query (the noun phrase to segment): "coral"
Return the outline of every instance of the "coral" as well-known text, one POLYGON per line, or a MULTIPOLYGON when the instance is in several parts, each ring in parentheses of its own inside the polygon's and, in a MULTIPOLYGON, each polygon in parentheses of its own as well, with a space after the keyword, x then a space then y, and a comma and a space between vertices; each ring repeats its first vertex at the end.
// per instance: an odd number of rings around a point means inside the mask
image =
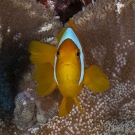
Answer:
POLYGON ((93 4, 95 5, 90 4, 82 11, 77 14, 73 17, 77 31, 82 41, 85 54, 86 62, 86 66, 94 64, 99 65, 104 71, 107 75, 111 83, 111 86, 109 90, 101 94, 93 93, 85 87, 79 97, 82 106, 84 111, 85 111, 86 117, 84 117, 79 113, 78 109, 75 105, 71 112, 68 116, 61 118, 57 117, 57 116, 48 122, 47 127, 42 128, 42 129, 39 133, 39 135, 47 133, 50 134, 62 134, 69 135, 86 134, 90 135, 99 134, 110 134, 121 135, 131 133, 134 131, 135 123, 134 119, 135 115, 134 113, 135 107, 134 108, 135 88, 135 60, 134 62, 135 54, 134 55, 135 48, 135 44, 134 46, 135 39, 134 35, 135 31, 135 27, 134 18, 135 11, 134 0, 124 1, 118 2, 123 5, 118 11, 118 5, 117 1, 109 0, 99 0, 93 4))
POLYGON ((82 1, 74 0, 58 0, 55 4, 55 10, 58 14, 60 16, 60 20, 63 24, 67 22, 69 19, 71 17, 78 12, 82 10, 83 6, 83 5, 82 1))
MULTIPOLYGON (((1 1, 0 4, 0 13, 1 11, 0 18, 0 46, 1 50, 0 55, 0 94, 0 113, 6 113, 3 111, 7 111, 9 114, 13 115, 14 103, 14 98, 19 90, 18 86, 25 87, 25 85, 20 85, 20 81, 24 80, 24 82, 26 78, 22 78, 27 74, 31 73, 29 63, 30 63, 29 58, 29 54, 27 50, 28 43, 32 40, 39 40, 55 44, 56 38, 61 27, 62 26, 58 19, 55 16, 56 14, 57 13, 50 9, 47 9, 42 5, 33 0, 27 0, 27 2, 24 0, 18 0, 16 1, 12 0, 9 0, 5 1, 1 1), (41 28, 46 27, 46 30, 41 28)), ((23 90, 27 88, 21 88, 23 90)), ((27 85, 31 82, 28 83, 27 79, 27 85)))
POLYGON ((58 110, 59 106, 58 102, 54 101, 51 97, 47 96, 48 97, 40 98, 41 99, 36 102, 37 107, 36 105, 37 109, 37 113, 36 118, 38 122, 43 124, 47 122, 48 120, 49 119, 50 119, 57 115, 58 110))
MULTIPOLYGON (((65 117, 61 117, 55 116, 46 123, 41 124, 45 112, 43 111, 48 106, 44 106, 45 97, 41 100, 35 92, 33 93, 32 97, 37 101, 38 109, 40 109, 38 118, 39 122, 31 127, 27 130, 23 132, 16 128, 12 120, 3 120, 3 125, 0 131, 3 134, 16 134, 18 135, 26 133, 26 134, 47 135, 55 134, 62 135, 93 135, 97 134, 106 135, 113 135, 134 134, 135 120, 134 122, 135 114, 135 100, 134 102, 135 94, 135 63, 134 59, 135 43, 135 0, 96 0, 95 4, 90 4, 80 12, 73 17, 77 31, 82 41, 86 60, 86 67, 93 64, 100 66, 107 75, 111 83, 111 86, 109 90, 100 94, 92 92, 85 87, 79 97, 83 109, 87 117, 82 116, 75 105, 69 115, 65 117), (121 3, 122 8, 118 8, 121 3)), ((13 98, 16 94, 15 89, 22 91, 28 88, 35 90, 35 83, 32 79, 32 75, 34 68, 29 63, 27 49, 28 42, 34 39, 37 40, 48 42, 52 44, 56 44, 56 37, 61 27, 61 25, 55 16, 55 12, 37 3, 33 0, 20 0, 14 1, 8 0, 6 2, 1 0, 0 7, 0 31, 1 35, 0 41, 2 46, 0 56, 2 59, 0 69, 0 92, 1 90, 0 99, 0 118, 2 119, 5 110, 10 110, 9 106, 12 101, 13 103, 13 98), (4 7, 6 11, 5 13, 4 7)), ((61 101, 61 97, 57 90, 50 96, 48 100, 52 100, 51 96, 55 100, 53 109, 57 109, 57 104, 61 101)))
POLYGON ((59 105, 57 101, 56 101, 51 97, 50 96, 42 98, 38 96, 35 90, 31 89, 28 89, 24 91, 19 93, 15 98, 15 106, 16 104, 14 111, 14 119, 15 125, 16 125, 18 129, 22 130, 26 130, 32 127, 35 127, 36 125, 45 124, 48 120, 57 115, 57 113, 59 105))
POLYGON ((36 105, 33 101, 34 99, 28 91, 25 91, 20 93, 16 96, 15 101, 16 108, 14 110, 15 123, 17 127, 21 130, 25 130, 31 127, 36 121, 36 105))
POLYGON ((59 17, 61 22, 64 24, 68 21, 70 17, 71 17, 78 12, 81 11, 85 3, 86 6, 87 4, 93 2, 90 0, 85 0, 87 1, 83 0, 82 1, 74 0, 37 0, 37 2, 39 2, 44 5, 46 5, 44 6, 48 8, 50 7, 54 8, 54 9, 57 13, 59 17))

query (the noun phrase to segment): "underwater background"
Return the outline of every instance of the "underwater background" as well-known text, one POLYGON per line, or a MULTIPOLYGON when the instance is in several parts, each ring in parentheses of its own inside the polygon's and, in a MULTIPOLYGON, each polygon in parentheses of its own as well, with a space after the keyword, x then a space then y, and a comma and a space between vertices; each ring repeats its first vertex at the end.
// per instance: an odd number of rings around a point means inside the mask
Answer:
POLYGON ((27 0, 8 0, 4 1, 0 0, 0 5, 0 135, 128 135, 135 135, 135 54, 135 0, 110 0, 82 1, 78 3, 74 0, 70 1, 45 1, 27 0), (32 40, 37 40, 48 43, 52 45, 57 45, 57 35, 68 20, 68 18, 72 16, 78 33, 82 41, 86 60, 86 67, 95 64, 102 68, 111 83, 110 89, 100 94, 93 92, 84 87, 82 92, 78 97, 81 102, 81 105, 87 117, 83 117, 79 111, 77 106, 74 105, 70 115, 63 117, 58 117, 57 113, 62 97, 57 89, 50 95, 42 98, 37 95, 35 88, 36 84, 32 77, 35 68, 29 60, 28 45, 32 40))

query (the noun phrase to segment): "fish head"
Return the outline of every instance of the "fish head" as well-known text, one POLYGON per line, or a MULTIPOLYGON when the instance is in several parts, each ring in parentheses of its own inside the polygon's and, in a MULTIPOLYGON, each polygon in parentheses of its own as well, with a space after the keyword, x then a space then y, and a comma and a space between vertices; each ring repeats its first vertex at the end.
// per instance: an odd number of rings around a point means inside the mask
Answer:
POLYGON ((55 56, 54 67, 54 78, 57 84, 58 84, 58 79, 61 78, 66 77, 63 79, 67 78, 71 78, 67 80, 78 82, 76 83, 80 84, 82 82, 84 75, 84 57, 82 49, 82 47, 78 38, 74 32, 71 28, 67 28, 60 41, 57 48, 57 52, 55 56), (63 77, 60 77, 61 76, 63 77))
POLYGON ((62 81, 71 82, 78 83, 80 76, 81 70, 80 55, 80 51, 73 41, 69 39, 68 39, 64 41, 58 49, 56 55, 57 59, 56 66, 56 76, 58 80, 58 82, 64 82, 62 81))
POLYGON ((64 65, 64 67, 67 66, 69 67, 70 66, 76 70, 80 71, 81 66, 80 63, 80 51, 79 49, 72 40, 68 39, 67 40, 66 39, 58 49, 56 54, 57 56, 56 55, 57 59, 57 67, 62 68, 64 65))

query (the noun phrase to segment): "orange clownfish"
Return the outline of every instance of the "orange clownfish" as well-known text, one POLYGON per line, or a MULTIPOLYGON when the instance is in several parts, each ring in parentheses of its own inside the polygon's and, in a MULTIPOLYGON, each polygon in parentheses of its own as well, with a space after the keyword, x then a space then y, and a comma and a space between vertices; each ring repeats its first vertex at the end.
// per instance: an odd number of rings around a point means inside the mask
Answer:
POLYGON ((72 109, 74 101, 83 115, 84 113, 80 105, 79 99, 77 97, 81 92, 84 85, 94 92, 102 92, 108 89, 110 84, 106 76, 98 66, 94 65, 90 66, 89 68, 85 69, 84 54, 81 44, 81 42, 76 33, 72 18, 69 21, 68 27, 63 28, 58 36, 58 46, 56 47, 52 46, 48 44, 37 41, 33 41, 29 44, 29 48, 28 49, 31 54, 30 57, 31 62, 37 66, 34 74, 34 78, 37 82, 37 84, 36 89, 39 95, 42 96, 48 95, 53 92, 53 91, 57 86, 63 97, 63 99, 60 106, 59 111, 59 116, 64 116, 70 113, 72 109))

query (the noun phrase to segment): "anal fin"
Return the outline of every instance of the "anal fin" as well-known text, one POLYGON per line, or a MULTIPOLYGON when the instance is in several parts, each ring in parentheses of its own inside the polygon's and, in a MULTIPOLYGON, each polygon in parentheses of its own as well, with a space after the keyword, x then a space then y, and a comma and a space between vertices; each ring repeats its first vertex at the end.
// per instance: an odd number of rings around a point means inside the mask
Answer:
POLYGON ((83 115, 85 115, 83 111, 81 106, 80 105, 79 99, 76 97, 73 98, 75 102, 78 107, 78 108, 83 115))
POLYGON ((63 97, 63 99, 60 106, 59 111, 59 115, 60 117, 68 115, 72 109, 74 101, 72 98, 68 97, 63 97))

